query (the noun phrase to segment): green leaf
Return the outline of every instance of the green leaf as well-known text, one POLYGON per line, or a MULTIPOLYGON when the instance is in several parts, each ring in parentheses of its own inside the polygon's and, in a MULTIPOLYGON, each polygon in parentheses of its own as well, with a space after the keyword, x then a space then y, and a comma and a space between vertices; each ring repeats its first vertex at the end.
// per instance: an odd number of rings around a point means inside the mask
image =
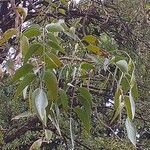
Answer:
POLYGON ((51 53, 46 53, 44 57, 45 57, 45 61, 47 66, 50 68, 59 68, 63 66, 63 64, 55 54, 51 53))
POLYGON ((77 35, 75 33, 75 28, 74 27, 70 27, 69 30, 70 31, 64 31, 65 34, 75 40, 77 39, 77 35))
POLYGON ((57 21, 59 22, 48 24, 46 27, 46 29, 50 32, 60 32, 64 31, 64 29, 62 25, 60 24, 62 24, 61 21, 57 21))
POLYGON ((139 97, 138 86, 137 88, 137 83, 135 83, 131 89, 132 97, 133 95, 134 99, 137 99, 139 97))
POLYGON ((120 70, 124 73, 127 73, 128 71, 128 65, 126 61, 127 60, 121 60, 117 62, 116 63, 116 64, 120 70))
POLYGON ((86 41, 88 43, 94 45, 96 45, 98 42, 97 38, 91 35, 85 35, 87 36, 83 37, 82 41, 86 41))
POLYGON ((93 70, 95 68, 93 64, 87 63, 82 63, 81 65, 81 69, 83 69, 87 71, 89 70, 93 70))
POLYGON ((115 94, 114 105, 115 112, 112 119, 110 124, 112 124, 114 121, 119 115, 120 114, 123 107, 123 104, 121 102, 122 96, 122 92, 120 88, 118 88, 115 94))
POLYGON ((12 78, 11 82, 15 82, 19 80, 20 78, 26 76, 28 73, 32 71, 33 67, 31 64, 26 64, 24 65, 18 69, 12 78))
POLYGON ((23 34, 24 35, 28 38, 36 37, 37 36, 41 35, 40 26, 38 25, 33 25, 31 26, 24 31, 23 34))
POLYGON ((24 61, 24 63, 26 63, 30 57, 34 54, 37 54, 38 52, 38 54, 42 52, 43 52, 44 48, 45 47, 41 44, 39 43, 35 43, 31 45, 28 51, 25 56, 24 61))
POLYGON ((58 40, 54 35, 53 33, 49 32, 47 33, 48 39, 49 40, 50 40, 54 42, 55 43, 59 44, 58 41, 58 40))
POLYGON ((21 94, 23 90, 26 86, 31 84, 31 83, 35 78, 36 77, 35 74, 29 73, 31 74, 27 74, 23 80, 18 87, 15 94, 14 99, 15 99, 21 94))
POLYGON ((23 56, 24 57, 28 51, 29 49, 29 41, 27 37, 23 35, 22 35, 20 39, 20 50, 23 56))
POLYGON ((86 101, 87 99, 87 101, 91 107, 92 105, 92 96, 87 88, 83 87, 79 87, 81 88, 78 88, 79 93, 81 97, 83 97, 86 101))
POLYGON ((47 105, 48 107, 48 102, 47 97, 44 91, 42 90, 44 89, 39 89, 39 88, 35 90, 32 97, 33 97, 34 104, 33 102, 34 105, 35 103, 34 109, 35 107, 35 111, 40 120, 42 121, 45 126, 46 126, 47 122, 46 109, 47 105))
POLYGON ((18 30, 14 28, 10 28, 12 29, 8 29, 3 35, 1 39, 0 37, 0 46, 6 42, 14 35, 16 35, 18 30))
POLYGON ((125 126, 126 124, 127 133, 128 137, 135 147, 136 145, 136 129, 134 125, 128 117, 126 120, 125 126))
POLYGON ((83 124, 85 130, 89 133, 91 128, 91 119, 89 115, 85 110, 78 107, 77 107, 75 108, 74 109, 74 110, 77 114, 79 118, 83 124))
POLYGON ((50 40, 48 41, 48 45, 52 48, 57 51, 59 51, 63 53, 65 53, 64 49, 57 43, 54 42, 50 40))
POLYGON ((130 101, 129 96, 125 96, 124 98, 125 102, 125 105, 127 112, 128 119, 129 117, 132 121, 133 117, 132 112, 131 105, 130 101))
POLYGON ((45 71, 44 77, 44 81, 47 87, 49 96, 51 97, 49 98, 53 101, 57 101, 58 97, 58 90, 57 79, 53 72, 49 70, 50 71, 45 71))
POLYGON ((130 88, 130 85, 127 77, 123 77, 121 81, 121 86, 124 93, 127 93, 130 88))
POLYGON ((63 89, 59 89, 59 93, 60 99, 62 106, 65 111, 68 111, 68 97, 66 93, 63 89))
POLYGON ((42 139, 39 139, 35 141, 31 146, 29 150, 40 150, 41 148, 42 143, 42 139))

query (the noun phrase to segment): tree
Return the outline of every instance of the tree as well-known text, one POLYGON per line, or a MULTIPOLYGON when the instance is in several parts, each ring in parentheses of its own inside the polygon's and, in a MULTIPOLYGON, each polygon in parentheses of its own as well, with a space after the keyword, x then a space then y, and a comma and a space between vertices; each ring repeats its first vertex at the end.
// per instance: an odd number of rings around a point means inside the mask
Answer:
POLYGON ((22 149, 112 149, 135 149, 135 147, 140 149, 147 148, 149 139, 148 137, 149 133, 148 128, 150 118, 145 118, 146 113, 140 110, 145 109, 150 105, 147 103, 142 103, 140 99, 147 100, 149 91, 148 85, 149 81, 149 44, 149 24, 148 20, 149 6, 149 2, 139 1, 102 1, 98 0, 90 1, 82 1, 77 4, 67 1, 62 0, 50 1, 40 0, 36 1, 32 0, 26 0, 22 1, 18 0, 5 0, 0 2, 0 12, 1 16, 0 25, 2 33, 0 40, 1 52, 0 56, 1 70, 1 83, 2 87, 1 92, 2 97, 1 102, 2 106, 1 117, 1 145, 3 149, 12 149, 17 148, 22 149), (127 135, 131 143, 126 140, 127 135), (137 106, 135 114, 135 102, 137 106), (146 60, 144 63, 143 58, 146 60))

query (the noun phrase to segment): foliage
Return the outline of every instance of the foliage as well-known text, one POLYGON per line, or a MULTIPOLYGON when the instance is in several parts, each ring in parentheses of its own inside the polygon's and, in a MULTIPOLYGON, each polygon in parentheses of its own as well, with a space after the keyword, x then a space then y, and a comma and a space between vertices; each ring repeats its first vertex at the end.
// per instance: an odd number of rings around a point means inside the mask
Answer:
MULTIPOLYGON (((143 130, 147 131, 148 124, 141 114, 140 108, 149 106, 147 105, 141 106, 141 100, 137 101, 138 97, 145 99, 148 91, 142 91, 142 86, 150 82, 147 75, 149 66, 148 62, 149 58, 148 46, 148 20, 146 16, 147 3, 141 2, 140 4, 135 1, 130 2, 126 1, 103 2, 98 1, 83 1, 76 5, 72 2, 69 5, 68 1, 37 1, 37 3, 30 1, 28 6, 26 0, 21 7, 17 5, 21 2, 10 3, 14 16, 13 26, 8 25, 7 29, 3 25, 1 29, 3 33, 0 39, 0 46, 10 49, 4 50, 9 56, 1 58, 2 66, 6 72, 1 71, 2 89, 0 90, 2 97, 1 101, 2 109, 6 108, 6 110, 0 112, 1 116, 1 128, 0 132, 1 138, 1 145, 3 149, 23 148, 30 149, 50 148, 53 149, 130 149, 141 148, 140 142, 144 142, 139 138, 144 135, 143 130), (145 126, 143 129, 140 121, 136 120, 142 118, 145 126), (145 20, 146 25, 142 31, 140 30, 145 20), (141 46, 146 51, 143 56, 141 50, 141 46), (140 5, 142 12, 136 8, 140 5), (127 136, 132 144, 126 141, 127 136), (144 17, 142 21, 138 21, 140 17, 144 17), (146 58, 146 62, 142 62, 142 58, 146 58), (28 14, 26 11, 24 7, 28 7, 28 14), (10 53, 11 47, 15 53, 10 53), (137 133, 140 136, 137 140, 137 133), (136 105, 140 107, 135 108, 136 105)), ((8 10, 8 2, 0 2, 3 7, 8 10)), ((9 14, 3 14, 4 22, 8 20, 5 17, 9 14)))

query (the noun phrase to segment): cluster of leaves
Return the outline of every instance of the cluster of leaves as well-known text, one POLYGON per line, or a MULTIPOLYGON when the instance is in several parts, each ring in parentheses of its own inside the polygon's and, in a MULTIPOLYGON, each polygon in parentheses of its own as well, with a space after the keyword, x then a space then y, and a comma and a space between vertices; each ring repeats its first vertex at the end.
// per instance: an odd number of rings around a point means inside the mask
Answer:
MULTIPOLYGON (((19 66, 11 80, 11 83, 18 85, 14 97, 14 102, 23 97, 23 98, 27 103, 28 110, 13 118, 13 120, 17 120, 21 118, 37 116, 42 123, 43 133, 45 133, 34 142, 30 149, 38 148, 42 146, 43 143, 48 143, 52 140, 58 137, 63 137, 63 149, 68 147, 73 149, 78 145, 74 143, 82 144, 75 140, 75 135, 80 136, 80 128, 86 136, 94 132, 94 126, 99 127, 95 122, 105 117, 99 117, 102 115, 106 117, 104 122, 100 121, 105 127, 111 130, 116 137, 120 140, 120 137, 112 129, 117 119, 121 123, 126 119, 125 124, 127 131, 127 135, 131 142, 136 146, 136 130, 133 121, 135 117, 135 101, 138 97, 138 93, 135 74, 136 72, 136 65, 129 54, 125 52, 127 47, 136 47, 130 30, 127 34, 128 27, 121 18, 119 22, 121 26, 117 26, 108 16, 106 23, 113 25, 104 30, 110 31, 110 35, 105 33, 96 33, 94 32, 100 30, 98 24, 96 27, 92 25, 87 26, 89 17, 102 20, 101 18, 84 12, 87 9, 90 13, 93 3, 86 8, 83 2, 83 11, 78 13, 73 10, 78 16, 85 16, 85 18, 75 19, 68 23, 63 20, 54 20, 50 23, 46 21, 42 24, 32 24, 27 29, 20 32, 18 28, 11 28, 4 33, 0 39, 0 45, 4 45, 11 37, 16 36, 16 39, 19 44, 19 52, 21 56, 21 63, 16 65, 19 66), (103 90, 107 93, 108 88, 111 96, 106 100, 114 107, 113 111, 107 112, 103 112, 98 109, 99 105, 106 95, 103 90), (122 27, 125 29, 125 33, 117 33, 113 33, 112 27, 122 31, 122 27), (65 135, 63 131, 68 128, 71 130, 64 132, 68 135, 65 135), (51 129, 51 124, 57 130, 55 131, 51 129), (82 29, 84 33, 77 33, 81 31, 82 29), (117 38, 119 35, 123 40, 117 38), (125 47, 126 43, 130 44, 125 47), (66 138, 68 141, 64 142, 66 138), (121 47, 123 50, 119 50, 121 47), (98 76, 98 82, 96 80, 98 76), (112 34, 114 38, 111 37, 112 34)), ((52 6, 52 13, 65 16, 69 15, 69 11, 64 8, 61 8, 61 2, 66 6, 66 1, 61 1, 57 7, 57 3, 49 2, 52 6)), ((16 11, 24 20, 27 15, 22 7, 17 7, 16 11)), ((132 24, 132 19, 122 14, 122 16, 132 24)), ((123 2, 120 4, 120 10, 124 8, 123 2)), ((107 101, 103 103, 102 107, 106 106, 107 101)), ((106 13, 105 9, 101 12, 106 13)), ((98 7, 96 11, 100 11, 98 7)), ((135 35, 136 39, 139 35, 135 35)), ((86 148, 86 144, 82 147, 86 148)))

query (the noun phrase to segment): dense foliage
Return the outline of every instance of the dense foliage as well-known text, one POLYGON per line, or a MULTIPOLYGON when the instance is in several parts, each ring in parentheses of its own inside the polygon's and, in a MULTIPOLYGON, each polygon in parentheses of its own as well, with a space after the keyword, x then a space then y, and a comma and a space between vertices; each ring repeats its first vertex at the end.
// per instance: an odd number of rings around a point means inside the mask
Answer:
POLYGON ((111 1, 91 0, 84 0, 77 3, 75 1, 63 0, 5 0, 0 2, 0 63, 0 102, 1 106, 0 115, 0 146, 4 149, 71 149, 86 149, 90 150, 107 149, 126 149, 149 149, 150 133, 149 129, 150 123, 149 110, 150 78, 150 67, 149 63, 150 57, 149 36, 150 38, 149 21, 150 5, 148 1, 127 0, 121 1, 115 0, 111 1))

